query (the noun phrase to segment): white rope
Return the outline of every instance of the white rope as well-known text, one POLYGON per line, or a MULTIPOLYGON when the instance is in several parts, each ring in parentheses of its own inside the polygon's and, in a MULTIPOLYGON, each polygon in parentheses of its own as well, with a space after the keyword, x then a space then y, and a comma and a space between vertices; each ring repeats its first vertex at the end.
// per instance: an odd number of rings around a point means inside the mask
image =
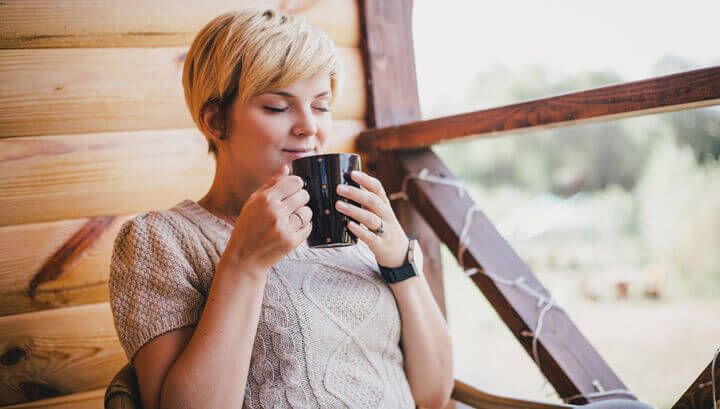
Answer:
POLYGON ((599 380, 596 379, 591 382, 593 386, 596 390, 596 392, 585 393, 581 393, 568 397, 562 398, 564 402, 569 402, 576 399, 581 398, 585 398, 588 400, 592 398, 604 397, 609 396, 622 395, 627 396, 633 399, 637 400, 637 397, 633 393, 626 389, 617 389, 605 390, 599 380))
POLYGON ((389 195, 389 200, 395 200, 399 199, 408 200, 407 191, 407 184, 412 179, 418 179, 430 182, 448 185, 455 186, 457 190, 458 196, 462 197, 466 193, 461 182, 457 180, 453 181, 429 174, 428 168, 424 168, 416 174, 410 174, 405 177, 401 185, 401 190, 389 195))
MULTIPOLYGON (((547 312, 553 308, 561 309, 554 299, 545 295, 524 282, 524 277, 520 276, 515 279, 509 279, 498 275, 491 271, 474 267, 466 269, 464 265, 463 258, 465 252, 470 243, 469 236, 473 215, 481 209, 474 203, 466 211, 463 227, 459 238, 457 259, 466 276, 471 277, 477 273, 481 273, 488 277, 496 284, 515 287, 538 301, 536 307, 541 309, 538 315, 538 319, 534 331, 523 331, 522 336, 532 336, 532 350, 533 358, 538 366, 541 367, 539 358, 538 341, 547 312)), ((409 200, 407 193, 407 185, 410 180, 417 179, 422 181, 455 187, 459 198, 468 194, 459 180, 450 180, 429 174, 428 168, 424 168, 417 173, 408 174, 402 181, 401 190, 389 195, 389 200, 409 200)), ((593 385, 597 391, 585 394, 579 394, 562 399, 567 402, 581 397, 590 398, 613 395, 626 395, 636 398, 631 392, 625 389, 616 389, 605 391, 597 380, 593 380, 593 385)))
POLYGON ((718 409, 717 398, 716 393, 715 370, 715 366, 718 356, 720 353, 720 347, 718 347, 711 363, 711 375, 712 391, 713 407, 714 409, 718 409))
MULTIPOLYGON (((526 332, 521 335, 532 336, 532 351, 535 362, 540 366, 538 347, 538 340, 546 313, 553 307, 559 307, 552 298, 546 296, 537 290, 527 285, 522 276, 513 280, 502 277, 490 271, 473 268, 466 269, 463 260, 464 254, 470 242, 469 234, 473 215, 481 209, 475 203, 466 210, 463 227, 460 234, 458 248, 457 259, 466 276, 470 277, 478 273, 482 273, 491 279, 495 283, 515 287, 537 300, 537 307, 541 308, 535 330, 530 333, 526 332)), ((416 174, 410 174, 405 177, 401 185, 402 190, 389 195, 390 200, 409 200, 406 192, 408 182, 412 179, 418 179, 423 181, 455 187, 459 198, 467 194, 460 180, 449 180, 429 174, 428 168, 424 168, 416 174)))
POLYGON ((614 389, 610 390, 603 390, 595 392, 584 393, 580 393, 569 397, 562 398, 563 401, 568 402, 580 398, 586 398, 586 399, 602 397, 620 395, 627 396, 633 399, 637 400, 637 397, 632 393, 626 389, 614 389))

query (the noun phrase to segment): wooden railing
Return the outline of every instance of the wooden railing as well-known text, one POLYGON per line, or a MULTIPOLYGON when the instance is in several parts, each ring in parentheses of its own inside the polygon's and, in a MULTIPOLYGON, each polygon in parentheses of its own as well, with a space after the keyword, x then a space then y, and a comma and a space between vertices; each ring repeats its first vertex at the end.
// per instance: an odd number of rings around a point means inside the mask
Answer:
POLYGON ((591 121, 604 121, 621 118, 703 107, 720 104, 720 67, 711 67, 661 77, 609 86, 468 113, 423 121, 418 121, 396 126, 369 130, 356 142, 359 149, 366 151, 387 151, 422 148, 471 136, 478 138, 523 131, 535 131, 545 128, 577 125, 591 121))
MULTIPOLYGON (((431 252, 430 262, 425 264, 436 277, 440 268, 436 248, 438 238, 457 255, 459 249, 461 234, 467 220, 468 211, 476 206, 469 195, 457 195, 454 187, 406 178, 418 175, 421 170, 447 181, 457 181, 440 159, 428 148, 432 145, 467 137, 481 137, 560 126, 694 108, 720 104, 720 67, 712 67, 640 81, 621 84, 469 113, 430 120, 420 120, 410 24, 411 1, 387 2, 368 0, 360 2, 364 8, 362 25, 368 82, 369 124, 374 127, 360 135, 357 146, 390 192, 400 190, 406 181, 407 201, 397 201, 394 205, 409 233, 422 238, 423 249, 431 252)), ((480 273, 472 275, 472 279, 565 402, 579 404, 618 397, 634 399, 627 388, 562 310, 554 308, 546 310, 541 333, 536 333, 540 312, 536 300, 513 286, 499 284, 486 273, 492 272, 522 283, 548 299, 549 294, 526 265, 481 212, 475 212, 471 220, 468 246, 460 263, 463 267, 476 267, 480 273)), ((697 386, 683 395, 676 408, 706 407, 707 399, 693 400, 710 389, 697 386)), ((483 393, 459 382, 454 397, 471 396, 482 397, 483 393)), ((479 402, 477 407, 532 407, 507 401, 505 406, 490 406, 479 402)), ((694 385, 708 385, 709 370, 694 385)))
POLYGON ((514 409, 518 408, 529 409, 565 409, 574 407, 570 405, 539 402, 497 396, 477 389, 463 382, 456 380, 454 386, 452 397, 456 400, 476 408, 489 409, 514 409))

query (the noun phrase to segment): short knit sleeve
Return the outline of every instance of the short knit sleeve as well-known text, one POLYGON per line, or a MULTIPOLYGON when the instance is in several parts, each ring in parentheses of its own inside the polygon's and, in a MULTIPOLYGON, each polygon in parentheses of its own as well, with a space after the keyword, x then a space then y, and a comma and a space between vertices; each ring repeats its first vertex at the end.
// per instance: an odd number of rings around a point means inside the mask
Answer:
POLYGON ((141 347, 154 338, 169 331, 197 323, 200 317, 205 299, 199 290, 198 281, 182 239, 181 231, 160 212, 153 211, 141 214, 123 224, 114 242, 113 252, 111 260, 109 282, 110 304, 117 333, 121 344, 130 362, 141 347))

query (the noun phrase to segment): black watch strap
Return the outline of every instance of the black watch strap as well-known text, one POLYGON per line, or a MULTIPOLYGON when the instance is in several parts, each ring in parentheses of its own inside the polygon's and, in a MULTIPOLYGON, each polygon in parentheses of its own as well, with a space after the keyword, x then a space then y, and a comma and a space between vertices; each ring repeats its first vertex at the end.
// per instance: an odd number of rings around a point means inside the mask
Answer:
POLYGON ((410 262, 406 259, 405 263, 401 266, 396 268, 390 268, 379 266, 381 274, 385 281, 389 283, 396 283, 407 279, 413 277, 417 275, 414 268, 410 262))

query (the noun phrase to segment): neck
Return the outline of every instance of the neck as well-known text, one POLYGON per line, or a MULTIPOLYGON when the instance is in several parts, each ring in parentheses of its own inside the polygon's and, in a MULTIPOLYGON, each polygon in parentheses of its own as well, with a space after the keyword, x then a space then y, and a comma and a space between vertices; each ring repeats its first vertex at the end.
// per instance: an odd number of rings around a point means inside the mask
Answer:
POLYGON ((250 196, 259 186, 252 177, 249 177, 239 174, 238 170, 230 172, 218 163, 213 182, 208 192, 197 203, 210 212, 232 224, 234 224, 244 205, 250 196))

